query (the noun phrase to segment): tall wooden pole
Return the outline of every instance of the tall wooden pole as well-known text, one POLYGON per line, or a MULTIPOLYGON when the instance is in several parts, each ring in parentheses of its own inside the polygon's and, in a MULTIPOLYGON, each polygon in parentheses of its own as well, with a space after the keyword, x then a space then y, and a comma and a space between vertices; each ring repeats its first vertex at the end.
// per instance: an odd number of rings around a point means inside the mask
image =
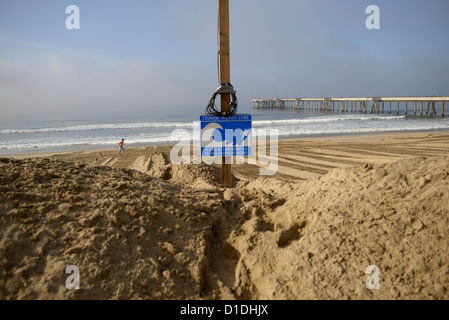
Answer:
MULTIPOLYGON (((220 46, 219 50, 220 56, 220 80, 221 84, 226 83, 230 83, 230 50, 229 27, 229 0, 219 0, 219 40, 220 46)), ((224 187, 232 187, 232 173, 231 164, 226 164, 226 157, 222 157, 222 183, 224 187)), ((224 112, 228 111, 229 107, 230 99, 230 94, 221 94, 221 111, 224 112)))

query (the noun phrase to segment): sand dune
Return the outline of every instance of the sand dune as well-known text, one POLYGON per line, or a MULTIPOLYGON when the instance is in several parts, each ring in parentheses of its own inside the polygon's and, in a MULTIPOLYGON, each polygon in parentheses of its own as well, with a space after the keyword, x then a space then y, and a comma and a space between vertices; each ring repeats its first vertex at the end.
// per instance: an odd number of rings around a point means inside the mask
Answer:
POLYGON ((447 299, 449 295, 449 160, 448 135, 421 135, 387 138, 383 136, 371 137, 282 141, 280 145, 280 171, 273 177, 259 177, 257 166, 235 166, 234 188, 221 188, 219 167, 204 165, 172 165, 167 157, 170 147, 129 148, 125 156, 116 157, 113 151, 83 152, 32 159, 0 159, 0 191, 3 200, 0 205, 0 299, 447 299), (68 290, 64 284, 69 275, 64 272, 67 265, 77 265, 80 271, 80 290, 68 290), (372 265, 379 267, 380 289, 366 288, 366 268, 372 265), (302 180, 307 174, 315 174, 314 179, 302 180))

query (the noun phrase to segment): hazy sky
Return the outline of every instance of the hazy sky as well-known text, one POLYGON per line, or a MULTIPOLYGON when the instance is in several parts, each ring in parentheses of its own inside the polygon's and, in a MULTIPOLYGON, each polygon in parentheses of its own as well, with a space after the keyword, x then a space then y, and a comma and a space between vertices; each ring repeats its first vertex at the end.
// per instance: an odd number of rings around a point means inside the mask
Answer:
MULTIPOLYGON (((148 111, 190 109, 200 115, 218 84, 217 65, 217 26, 218 0, 0 0, 0 115, 21 114, 31 111, 42 115, 71 114, 78 112, 148 111), (71 4, 80 8, 80 30, 66 28, 66 8, 71 4)), ((307 96, 365 96, 371 80, 373 96, 434 95, 436 90, 436 74, 438 74, 438 95, 449 95, 449 0, 230 0, 231 81, 236 89, 241 109, 252 107, 251 98, 307 96), (368 30, 364 22, 371 15, 364 12, 369 5, 377 5, 380 10, 380 30, 368 30)))

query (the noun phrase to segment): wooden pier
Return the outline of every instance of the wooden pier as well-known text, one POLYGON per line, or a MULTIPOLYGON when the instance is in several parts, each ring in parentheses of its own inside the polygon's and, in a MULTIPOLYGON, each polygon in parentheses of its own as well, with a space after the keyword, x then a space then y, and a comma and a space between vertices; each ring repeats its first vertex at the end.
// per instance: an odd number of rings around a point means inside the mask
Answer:
POLYGON ((347 98, 343 97, 339 98, 292 98, 270 99, 252 99, 254 108, 259 109, 292 109, 310 111, 335 112, 378 113, 393 113, 400 114, 400 104, 404 104, 404 114, 424 115, 424 110, 426 115, 437 115, 438 111, 443 118, 444 114, 445 103, 449 103, 449 96, 440 96, 416 97, 389 97, 347 98))

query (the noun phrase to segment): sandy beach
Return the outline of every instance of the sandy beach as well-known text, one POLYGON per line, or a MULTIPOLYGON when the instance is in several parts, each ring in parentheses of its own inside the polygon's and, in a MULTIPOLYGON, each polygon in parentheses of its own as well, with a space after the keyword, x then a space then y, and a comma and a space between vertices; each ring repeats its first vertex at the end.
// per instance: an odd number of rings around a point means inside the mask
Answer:
POLYGON ((70 152, 61 154, 19 155, 0 159, 0 299, 364 299, 449 299, 449 132, 421 132, 279 140, 278 172, 271 176, 260 176, 258 164, 233 165, 234 188, 222 188, 220 182, 220 165, 170 164, 170 146, 127 148, 125 155, 116 155, 117 149, 70 152), (80 273, 80 289, 67 290, 65 269, 70 265, 78 266, 80 273), (378 290, 365 283, 371 275, 366 272, 368 266, 376 266, 379 275, 378 290))

